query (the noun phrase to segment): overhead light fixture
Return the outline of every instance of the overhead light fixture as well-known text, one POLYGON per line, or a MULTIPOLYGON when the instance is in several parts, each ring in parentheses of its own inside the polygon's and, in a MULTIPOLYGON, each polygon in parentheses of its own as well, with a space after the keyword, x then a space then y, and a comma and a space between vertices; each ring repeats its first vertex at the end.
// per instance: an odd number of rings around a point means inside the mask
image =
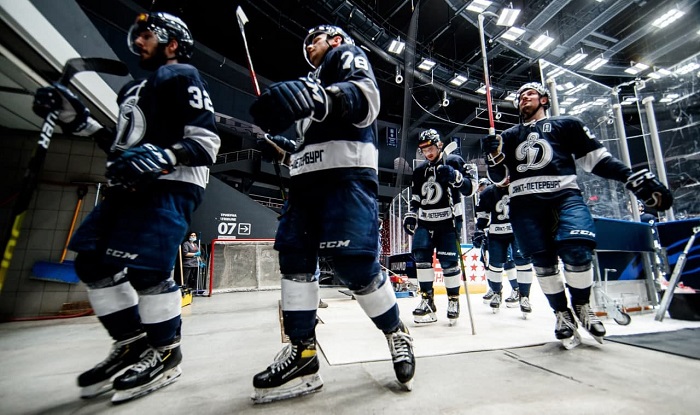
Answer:
POLYGON ((419 63, 418 68, 419 69, 426 72, 431 70, 436 64, 436 62, 431 60, 427 58, 425 58, 419 63))
POLYGON ((601 55, 601 56, 597 58, 590 62, 586 65, 584 66, 584 70, 595 71, 607 63, 609 60, 605 58, 601 55))
POLYGON ((467 81, 467 77, 464 76, 459 74, 456 74, 449 82, 452 86, 458 87, 462 85, 467 81))
POLYGON ((485 0, 474 0, 467 6, 467 10, 473 11, 477 13, 481 13, 485 11, 492 3, 491 1, 485 0))
POLYGON ((567 60, 562 64, 565 66, 571 66, 575 65, 580 62, 588 56, 588 54, 581 52, 574 55, 567 60))
POLYGON ((573 95, 583 90, 588 88, 588 83, 582 83, 569 90, 563 93, 567 96, 573 95))
POLYGON ((553 38, 548 36, 548 34, 543 34, 534 41, 530 46, 530 48, 538 52, 539 52, 545 49, 549 44, 553 42, 553 38))
POLYGON ((643 63, 640 63, 630 62, 634 65, 629 68, 625 69, 625 72, 631 74, 631 75, 635 75, 649 68, 649 65, 647 65, 643 63))
POLYGON ((648 77, 652 79, 659 79, 663 77, 671 75, 671 73, 669 70, 662 68, 658 68, 660 69, 657 69, 653 72, 648 74, 648 77))
POLYGON ((500 26, 512 26, 514 23, 521 10, 519 9, 508 8, 504 8, 501 12, 496 24, 500 26))
POLYGON ((691 62, 680 67, 674 71, 677 75, 684 75, 693 71, 696 69, 700 68, 700 64, 696 62, 691 62))
POLYGON ((521 28, 516 27, 512 26, 508 30, 500 37, 504 39, 513 41, 520 37, 521 35, 525 33, 525 30, 521 28))
POLYGON ((680 95, 675 93, 668 93, 670 94, 666 94, 659 102, 664 103, 670 103, 676 99, 680 97, 680 95))
POLYGON ((663 28, 669 25, 681 17, 686 13, 675 8, 672 8, 654 21, 651 25, 659 28, 663 28))
POLYGON ((401 41, 399 36, 397 39, 393 39, 390 44, 388 48, 388 52, 395 54, 401 54, 405 48, 405 42, 401 41))
MULTIPOLYGON (((515 101, 515 100, 517 96, 515 92, 509 92, 507 96, 503 99, 506 101, 515 101)), ((484 90, 485 92, 485 89, 484 90)))
POLYGON ((564 73, 565 71, 565 69, 558 67, 555 68, 555 69, 547 73, 547 77, 554 78, 564 73))
MULTIPOLYGON (((481 84, 481 85, 475 92, 486 95, 486 88, 484 84, 481 84)), ((490 92, 492 89, 493 91, 493 87, 489 87, 490 92)))

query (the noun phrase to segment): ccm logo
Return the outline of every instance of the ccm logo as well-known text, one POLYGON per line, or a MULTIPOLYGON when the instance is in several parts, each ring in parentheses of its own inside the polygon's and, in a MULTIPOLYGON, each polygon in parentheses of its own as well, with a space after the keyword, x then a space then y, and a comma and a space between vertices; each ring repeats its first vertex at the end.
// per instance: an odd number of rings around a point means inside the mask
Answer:
POLYGON ((120 258, 130 259, 133 260, 137 258, 139 254, 134 254, 122 251, 111 249, 107 249, 106 252, 107 255, 115 257, 120 258))
POLYGON ((319 248, 323 249, 326 248, 333 248, 348 247, 350 244, 350 240, 346 240, 344 241, 329 241, 321 242, 319 246, 319 248))

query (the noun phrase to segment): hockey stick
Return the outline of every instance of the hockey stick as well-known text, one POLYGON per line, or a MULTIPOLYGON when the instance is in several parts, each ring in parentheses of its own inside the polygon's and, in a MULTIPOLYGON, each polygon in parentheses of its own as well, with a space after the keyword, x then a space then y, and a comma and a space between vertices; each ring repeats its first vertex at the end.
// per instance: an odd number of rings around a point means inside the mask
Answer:
POLYGON ((490 89, 490 78, 488 70, 488 63, 485 44, 484 33, 484 18, 483 14, 478 14, 478 25, 480 36, 481 51, 483 63, 486 101, 487 110, 489 122, 489 135, 495 135, 495 125, 492 107, 492 101, 490 89))
MULTIPOLYGON (((46 117, 41 127, 39 140, 30 160, 21 184, 21 189, 13 207, 11 224, 3 239, 4 244, 3 255, 0 262, 0 291, 1 293, 19 236, 22 224, 34 192, 37 186, 39 173, 40 173, 47 155, 51 139, 54 132, 59 113, 58 111, 52 111, 46 117)), ((128 69, 123 62, 104 58, 75 58, 67 60, 60 78, 57 82, 66 87, 77 73, 89 71, 123 76, 129 74, 128 69)))
POLYGON ((253 67, 252 59, 250 54, 244 27, 249 20, 239 5, 236 10, 236 15, 238 23, 243 40, 248 62, 250 74, 251 76, 255 92, 258 97, 261 93, 259 86, 254 68, 253 67))
MULTIPOLYGON (((247 42, 247 39, 245 33, 245 25, 249 20, 239 5, 236 10, 236 15, 239 27, 243 40, 246 53, 251 77, 256 96, 260 96, 261 94, 256 74, 254 69, 252 60, 247 42)), ((280 182, 280 190, 283 200, 286 200, 286 196, 282 179, 281 171, 278 160, 274 160, 273 163, 276 174, 280 182)), ((265 140, 274 145, 271 141, 264 136, 265 140)))
MULTIPOLYGON (((453 229, 456 235, 456 239, 455 240, 463 279, 463 283, 465 291, 465 295, 467 300, 467 306, 471 325, 472 335, 476 335, 469 294, 466 272, 464 263, 459 235, 457 235, 457 227, 456 218, 454 212, 454 203, 452 199, 452 193, 451 188, 447 185, 448 198, 452 215, 452 221, 453 229)), ((452 141, 443 149, 443 165, 446 165, 446 157, 457 149, 457 142, 452 141)))

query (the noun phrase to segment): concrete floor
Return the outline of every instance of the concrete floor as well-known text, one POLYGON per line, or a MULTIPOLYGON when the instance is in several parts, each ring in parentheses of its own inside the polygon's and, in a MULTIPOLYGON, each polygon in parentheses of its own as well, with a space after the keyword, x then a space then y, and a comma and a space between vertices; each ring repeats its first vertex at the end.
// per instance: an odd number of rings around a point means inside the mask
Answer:
MULTIPOLYGON (((280 291, 217 294, 212 297, 196 297, 192 305, 183 309, 183 375, 178 382, 145 397, 117 406, 110 404, 109 394, 89 400, 80 400, 75 382, 77 375, 105 357, 109 349, 110 340, 94 316, 60 320, 0 324, 0 414, 254 414, 520 414, 700 414, 700 361, 611 342, 600 345, 589 339, 576 349, 566 352, 554 341, 534 346, 418 358, 413 392, 404 392, 396 383, 390 361, 378 361, 331 366, 322 358, 321 373, 325 383, 321 392, 300 398, 263 405, 254 405, 250 399, 253 375, 267 366, 281 347, 277 308, 280 291)), ((336 289, 323 288, 323 299, 348 299, 336 289)), ((480 295, 472 294, 472 307, 482 307, 480 295)), ((453 329, 467 330, 468 322, 463 322, 453 329)), ((404 321, 410 322, 410 315, 403 315, 404 321)))

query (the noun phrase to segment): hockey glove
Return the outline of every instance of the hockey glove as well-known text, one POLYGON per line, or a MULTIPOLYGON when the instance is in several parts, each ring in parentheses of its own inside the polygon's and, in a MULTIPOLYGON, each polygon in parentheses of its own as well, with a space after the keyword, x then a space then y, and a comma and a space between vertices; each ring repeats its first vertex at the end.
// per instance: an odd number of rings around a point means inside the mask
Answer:
POLYGON ((463 178, 462 173, 448 165, 438 165, 436 172, 436 179, 440 184, 445 185, 452 185, 453 187, 457 187, 462 184, 463 178))
POLYGON ((503 142, 501 135, 489 135, 481 140, 482 151, 486 154, 486 160, 491 166, 495 166, 499 164, 503 161, 505 157, 502 152, 502 148, 503 142))
POLYGON ((56 121, 62 129, 65 134, 72 134, 87 137, 103 127, 90 117, 90 111, 80 100, 75 94, 66 87, 55 82, 52 87, 45 87, 39 88, 35 94, 32 109, 40 117, 45 118, 53 111, 58 111, 58 117, 56 121))
POLYGON ((654 174, 647 169, 643 169, 632 174, 627 180, 625 187, 629 190, 634 193, 636 197, 644 203, 646 207, 664 211, 670 208, 673 202, 673 197, 671 192, 658 180, 654 174))
POLYGON ((287 129, 297 120, 309 117, 316 121, 320 122, 324 120, 330 112, 331 103, 327 93, 319 83, 310 78, 301 78, 297 80, 287 81, 273 84, 261 94, 255 103, 251 106, 250 111, 255 123, 268 133, 275 135, 287 129))
POLYGON ((407 212, 404 217, 403 224, 404 229, 409 235, 413 236, 415 232, 417 225, 417 216, 415 212, 407 212))
POLYGON ((475 248, 481 248, 486 239, 486 233, 480 230, 479 230, 474 233, 472 240, 472 243, 475 248))
POLYGON ((257 148, 261 153, 263 161, 269 162, 278 161, 284 164, 288 158, 288 154, 294 151, 296 146, 295 142, 279 135, 273 136, 265 134, 264 138, 257 140, 257 148))
POLYGON ((161 176, 172 172, 174 169, 173 155, 166 152, 166 150, 152 144, 144 144, 144 145, 132 148, 126 151, 112 162, 108 163, 106 176, 113 185, 120 185, 126 188, 132 189, 149 183, 161 176))

